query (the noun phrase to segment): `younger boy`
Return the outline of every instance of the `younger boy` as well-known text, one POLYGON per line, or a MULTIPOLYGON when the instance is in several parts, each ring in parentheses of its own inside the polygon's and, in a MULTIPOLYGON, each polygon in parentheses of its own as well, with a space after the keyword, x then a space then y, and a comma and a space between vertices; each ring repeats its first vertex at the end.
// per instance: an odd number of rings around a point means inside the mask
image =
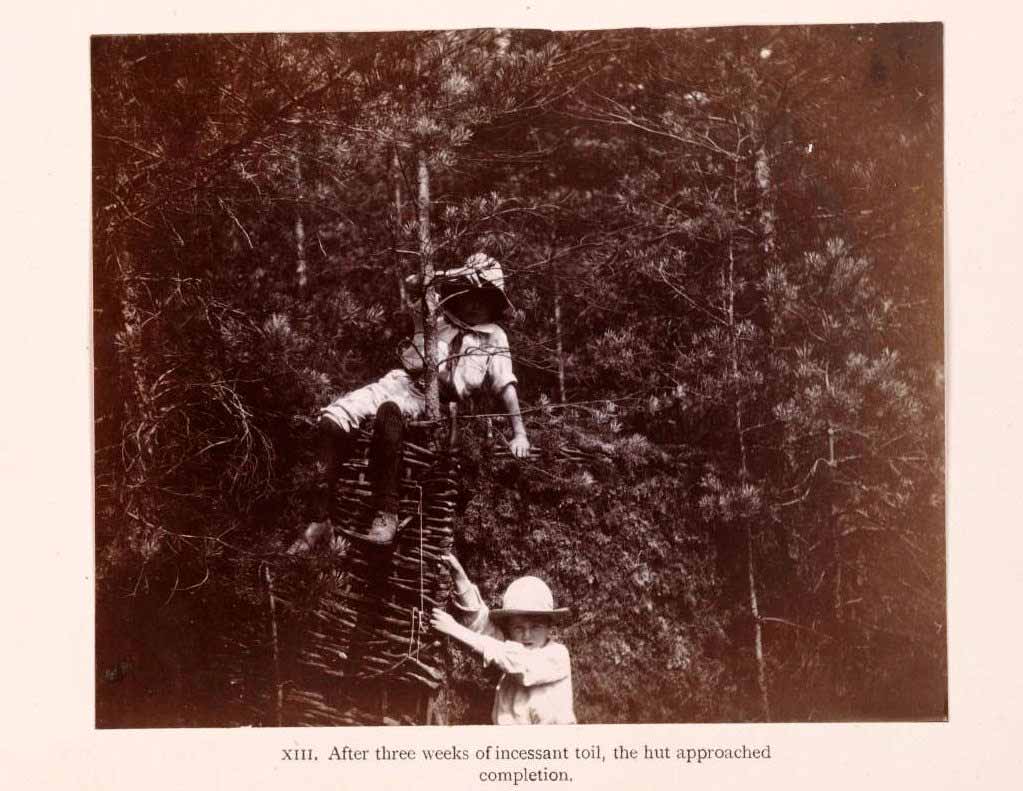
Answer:
POLYGON ((456 639, 483 656, 485 663, 493 663, 504 672, 497 687, 492 713, 493 724, 571 724, 576 722, 573 704, 570 655, 566 646, 550 639, 551 627, 569 614, 568 608, 555 609, 551 591, 541 579, 530 576, 519 578, 509 585, 502 599, 502 608, 491 611, 482 600, 478 588, 470 581, 458 560, 451 554, 442 557, 451 570, 458 599, 456 605, 467 625, 463 626, 444 610, 434 608, 431 621, 433 628, 456 639))

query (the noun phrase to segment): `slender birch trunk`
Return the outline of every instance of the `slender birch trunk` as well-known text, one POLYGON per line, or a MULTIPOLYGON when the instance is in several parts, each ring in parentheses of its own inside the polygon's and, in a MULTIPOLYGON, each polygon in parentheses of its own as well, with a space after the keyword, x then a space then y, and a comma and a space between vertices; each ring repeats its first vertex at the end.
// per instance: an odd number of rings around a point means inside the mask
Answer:
MULTIPOLYGON (((391 168, 393 183, 394 215, 392 246, 392 260, 398 262, 398 252, 402 235, 402 224, 404 213, 404 198, 402 188, 402 176, 400 162, 396 148, 392 153, 391 168)), ((407 303, 407 296, 404 278, 404 273, 399 265, 397 269, 397 281, 400 303, 403 308, 407 303)))
POLYGON ((774 253, 776 246, 776 214, 774 204, 772 179, 769 154, 764 144, 757 149, 754 170, 755 180, 759 190, 759 222, 761 227, 763 252, 769 255, 774 253))
POLYGON ((747 563, 749 590, 750 606, 754 627, 754 650, 757 672, 757 682, 760 695, 761 708, 764 721, 771 722, 771 712, 763 644, 762 624, 760 618, 757 591, 753 535, 752 528, 748 523, 746 527, 747 541, 747 563))
MULTIPOLYGON (((296 272, 298 289, 300 293, 305 291, 307 283, 306 235, 300 200, 296 200, 295 210, 294 233, 296 248, 296 272)), ((292 155, 296 182, 296 193, 299 198, 302 193, 302 177, 300 163, 297 155, 292 155)))
MULTIPOLYGON (((730 353, 734 392, 734 407, 735 425, 739 457, 740 481, 747 482, 749 475, 743 416, 743 398, 740 376, 738 330, 735 315, 735 296, 736 292, 734 239, 730 237, 728 251, 727 314, 730 342, 730 353)), ((747 578, 750 610, 753 629, 753 644, 757 683, 764 721, 770 721, 771 713, 764 652, 763 629, 759 611, 753 529, 752 524, 747 520, 745 526, 747 550, 747 578)), ((733 201, 737 213, 739 209, 738 190, 738 149, 733 174, 733 201)))
POLYGON ((567 402, 566 393, 564 352, 563 345, 563 331, 561 307, 561 291, 559 278, 554 276, 554 312, 558 386, 559 403, 563 404, 567 402))
POLYGON ((284 691, 281 674, 277 610, 277 604, 273 581, 273 576, 268 565, 263 565, 264 578, 267 588, 270 621, 272 665, 273 669, 273 695, 275 724, 279 727, 283 725, 284 691))
POLYGON ((438 303, 433 281, 435 275, 430 220, 431 199, 430 194, 430 175, 425 152, 419 151, 417 159, 418 208, 418 226, 420 261, 420 275, 423 286, 421 308, 422 312, 424 340, 426 417, 431 420, 439 420, 440 414, 436 326, 436 307, 438 303))
POLYGON ((842 593, 842 563, 840 534, 836 508, 834 500, 834 478, 836 465, 834 431, 833 427, 829 425, 827 430, 828 438, 828 464, 827 509, 830 531, 832 536, 834 573, 832 597, 833 605, 833 614, 836 622, 841 622, 843 618, 842 593))
MULTIPOLYGON (((417 156, 418 224, 420 255, 420 274, 422 286, 421 308, 423 325, 425 368, 425 393, 427 418, 437 422, 432 433, 435 441, 439 444, 443 426, 439 425, 440 409, 437 350, 436 311, 438 303, 433 281, 435 275, 430 220, 431 199, 430 194, 430 174, 425 152, 419 151, 417 156)), ((446 694, 443 687, 428 694, 425 718, 427 724, 447 724, 446 694)))

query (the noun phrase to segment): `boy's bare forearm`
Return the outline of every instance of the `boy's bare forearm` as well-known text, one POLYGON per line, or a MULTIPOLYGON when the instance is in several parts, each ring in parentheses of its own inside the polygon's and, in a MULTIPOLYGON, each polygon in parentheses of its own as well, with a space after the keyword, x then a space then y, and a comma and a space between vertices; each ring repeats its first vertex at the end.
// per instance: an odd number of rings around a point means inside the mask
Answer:
POLYGON ((471 588, 472 583, 460 561, 453 553, 449 553, 442 556, 442 560, 448 567, 457 592, 461 593, 471 588))
POLYGON ((522 417, 519 403, 517 395, 517 390, 515 384, 509 384, 502 392, 502 399, 508 418, 514 436, 525 438, 527 436, 524 422, 522 417))
POLYGON ((515 458, 526 458, 530 452, 530 444, 522 418, 517 396, 517 391, 514 384, 509 384, 502 392, 502 398, 513 434, 512 438, 509 444, 509 449, 515 458))
POLYGON ((432 626, 441 633, 447 635, 480 654, 484 654, 486 642, 489 638, 462 625, 444 611, 435 609, 431 619, 432 626))
POLYGON ((473 584, 471 580, 463 569, 459 569, 452 573, 452 578, 456 591, 459 593, 469 590, 473 584))
POLYGON ((482 654, 484 650, 482 644, 483 636, 460 624, 456 624, 455 626, 450 628, 448 632, 450 636, 469 648, 477 652, 482 654))

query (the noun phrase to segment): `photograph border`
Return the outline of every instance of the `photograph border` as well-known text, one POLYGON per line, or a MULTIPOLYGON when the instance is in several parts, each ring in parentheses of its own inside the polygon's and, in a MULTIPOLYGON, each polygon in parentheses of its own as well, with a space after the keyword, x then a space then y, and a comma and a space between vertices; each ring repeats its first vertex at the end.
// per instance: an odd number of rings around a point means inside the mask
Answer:
POLYGON ((15 779, 45 788, 214 787, 274 788, 299 783, 308 788, 388 787, 413 783, 457 788, 481 786, 464 767, 424 768, 423 764, 282 765, 281 748, 332 746, 493 744, 497 735, 488 726, 402 729, 267 729, 151 731, 95 731, 93 665, 90 299, 88 36, 93 33, 239 31, 280 30, 441 28, 479 26, 537 27, 708 26, 713 25, 944 20, 945 24, 946 197, 947 531, 950 656, 949 723, 583 726, 501 731, 500 744, 706 745, 771 744, 769 762, 709 762, 696 765, 578 764, 576 782, 588 787, 694 783, 733 788, 749 782, 807 789, 825 782, 837 789, 862 787, 863 783, 940 788, 997 787, 1020 766, 1016 751, 1022 683, 1011 659, 1019 639, 978 615, 1015 602, 1021 591, 1016 563, 1022 543, 1013 523, 1022 500, 1013 483, 1018 422, 1013 417, 1022 370, 1013 298, 1020 275, 1009 242, 1019 224, 1018 160, 1011 150, 1021 137, 1021 90, 1009 69, 1015 47, 1010 20, 943 3, 861 3, 854 17, 785 5, 769 10, 742 6, 670 13, 639 2, 600 14, 580 3, 559 4, 557 13, 539 2, 484 12, 473 3, 450 3, 440 13, 414 6, 340 15, 332 3, 254 10, 242 3, 181 3, 160 12, 118 2, 85 4, 73 19, 57 19, 51 9, 37 8, 15 25, 3 57, 12 100, 33 122, 4 132, 16 189, 5 195, 5 213, 19 233, 13 253, 15 276, 2 319, 15 374, 4 404, 14 424, 2 459, 12 500, 5 505, 13 538, 3 585, 14 640, 3 670, 12 685, 3 756, 15 779))

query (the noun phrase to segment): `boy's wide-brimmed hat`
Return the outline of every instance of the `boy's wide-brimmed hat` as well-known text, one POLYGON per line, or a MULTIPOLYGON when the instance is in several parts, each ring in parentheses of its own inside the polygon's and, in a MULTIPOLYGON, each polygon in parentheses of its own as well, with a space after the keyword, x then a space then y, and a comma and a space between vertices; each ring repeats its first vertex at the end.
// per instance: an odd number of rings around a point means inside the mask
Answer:
POLYGON ((453 281, 463 280, 473 287, 484 289, 494 294, 501 312, 515 310, 513 305, 505 292, 503 271, 500 263, 491 257, 481 252, 477 252, 467 258, 464 265, 455 269, 439 273, 442 277, 450 274, 453 281))
POLYGON ((502 607, 491 611, 490 616, 493 620, 498 621, 514 616, 545 617, 554 622, 560 622, 570 615, 569 608, 555 608, 552 594, 548 586, 540 579, 534 576, 526 576, 513 581, 508 587, 502 599, 502 607))

